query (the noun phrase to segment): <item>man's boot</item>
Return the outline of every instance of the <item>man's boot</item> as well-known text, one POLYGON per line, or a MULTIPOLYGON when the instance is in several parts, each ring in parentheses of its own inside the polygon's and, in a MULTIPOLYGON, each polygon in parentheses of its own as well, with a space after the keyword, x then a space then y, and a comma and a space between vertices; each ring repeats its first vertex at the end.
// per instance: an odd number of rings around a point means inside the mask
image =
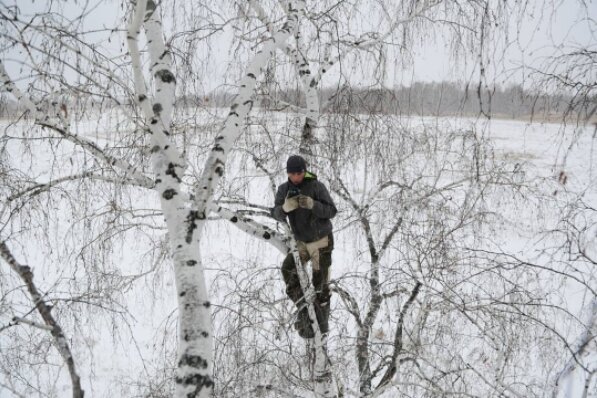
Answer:
POLYGON ((314 333, 308 313, 307 307, 303 307, 299 311, 295 325, 295 329, 297 329, 299 336, 306 339, 309 338, 313 338, 315 334, 314 333))

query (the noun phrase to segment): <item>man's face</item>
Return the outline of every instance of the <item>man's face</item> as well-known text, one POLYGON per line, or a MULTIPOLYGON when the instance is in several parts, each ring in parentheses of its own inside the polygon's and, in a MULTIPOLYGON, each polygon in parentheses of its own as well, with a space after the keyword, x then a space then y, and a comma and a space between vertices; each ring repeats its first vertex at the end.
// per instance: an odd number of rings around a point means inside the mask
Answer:
POLYGON ((300 171, 302 172, 288 172, 288 177, 293 184, 296 185, 300 184, 303 180, 305 176, 305 171, 300 171))

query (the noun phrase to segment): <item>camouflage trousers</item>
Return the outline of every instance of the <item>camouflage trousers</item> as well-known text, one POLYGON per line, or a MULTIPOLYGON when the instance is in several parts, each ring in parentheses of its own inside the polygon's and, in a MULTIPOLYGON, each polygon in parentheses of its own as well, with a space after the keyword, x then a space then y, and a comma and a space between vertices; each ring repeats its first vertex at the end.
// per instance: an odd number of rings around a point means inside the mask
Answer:
MULTIPOLYGON (((311 260, 312 275, 312 281, 316 296, 315 295, 314 306, 321 333, 327 333, 329 328, 328 326, 330 293, 329 287, 330 269, 332 260, 333 240, 333 235, 331 234, 317 241, 308 243, 297 241, 299 256, 303 267, 311 260)), ((282 272, 286 287, 286 292, 290 299, 292 299, 299 309, 298 319, 296 326, 301 336, 307 338, 311 338, 314 334, 305 304, 303 291, 301 287, 294 258, 291 252, 285 259, 282 265, 282 272)))

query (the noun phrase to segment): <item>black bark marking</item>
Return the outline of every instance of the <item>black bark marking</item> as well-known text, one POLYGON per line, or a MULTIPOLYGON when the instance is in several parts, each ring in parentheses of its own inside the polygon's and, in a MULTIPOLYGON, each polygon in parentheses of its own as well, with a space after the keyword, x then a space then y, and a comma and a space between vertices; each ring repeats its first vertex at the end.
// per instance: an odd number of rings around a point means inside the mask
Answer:
POLYGON ((178 194, 174 189, 169 189, 165 190, 162 196, 167 200, 171 200, 174 196, 178 194))
POLYGON ((311 87, 309 88, 312 88, 316 86, 317 85, 317 81, 316 80, 312 80, 309 86, 311 87))
POLYGON ((162 182, 162 180, 158 178, 158 179, 155 180, 155 183, 158 184, 162 182))
POLYGON ((152 147, 151 152, 151 153, 155 153, 159 151, 160 150, 160 146, 158 145, 156 145, 152 147))
POLYGON ((222 152, 223 154, 224 150, 219 144, 216 144, 212 150, 214 151, 221 152, 222 152))
POLYGON ((209 301, 205 301, 202 305, 206 308, 210 308, 211 304, 209 301))
POLYGON ((253 73, 249 73, 247 76, 251 78, 256 79, 256 77, 253 73))
POLYGON ((186 263, 187 266, 195 266, 197 263, 197 261, 195 260, 188 260, 186 263))
POLYGON ((141 95, 139 95, 138 100, 140 103, 146 100, 147 98, 147 96, 143 94, 141 95))
POLYGON ((217 166, 219 167, 216 167, 215 172, 217 174, 221 177, 223 176, 224 172, 223 168, 221 166, 217 166))
POLYGON ((176 379, 176 383, 186 386, 190 385, 195 386, 195 390, 187 394, 187 398, 195 398, 199 395, 200 391, 204 388, 211 388, 214 384, 210 376, 206 375, 195 374, 189 375, 183 378, 177 377, 176 379))
POLYGON ((159 103, 155 103, 152 108, 154 113, 157 114, 159 114, 163 109, 162 105, 159 103))
POLYGON ((168 131, 167 130, 163 130, 163 133, 167 136, 169 136, 170 135, 168 131))
POLYGON ((263 235, 263 238, 267 240, 268 240, 272 237, 271 236, 269 232, 265 232, 263 235))
POLYGON ((175 78, 171 71, 170 71, 166 69, 161 69, 163 70, 160 70, 155 73, 156 77, 160 78, 164 83, 173 83, 175 82, 175 78))
POLYGON ((188 366, 194 368, 207 369, 208 365, 207 361, 200 356, 196 355, 194 355, 184 354, 180 360, 178 365, 180 367, 184 366, 188 366))
POLYGON ((170 175, 173 178, 178 182, 180 183, 181 181, 181 179, 177 176, 175 168, 176 166, 171 162, 170 162, 165 173, 166 175, 170 175))
POLYGON ((152 118, 150 122, 153 126, 154 125, 158 123, 158 120, 154 118, 152 118))
POLYGON ((187 216, 186 221, 187 225, 188 223, 187 232, 185 240, 189 245, 192 241, 192 239, 194 231, 197 227, 196 220, 199 219, 199 215, 198 211, 194 210, 191 210, 187 216))
POLYGON ((202 337, 207 338, 209 335, 209 333, 205 331, 202 331, 201 334, 202 337))
POLYGON ((238 222, 238 218, 235 216, 234 216, 229 220, 234 223, 238 222))
POLYGON ((184 297, 186 295, 186 291, 184 291, 179 294, 180 297, 184 297))

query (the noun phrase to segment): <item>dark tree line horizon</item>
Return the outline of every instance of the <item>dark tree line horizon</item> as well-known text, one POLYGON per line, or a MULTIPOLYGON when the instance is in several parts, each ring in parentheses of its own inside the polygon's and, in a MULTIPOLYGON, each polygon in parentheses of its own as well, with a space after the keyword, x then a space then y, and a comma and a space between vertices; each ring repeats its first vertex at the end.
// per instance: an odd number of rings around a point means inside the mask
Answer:
MULTIPOLYGON (((319 99, 322 106, 322 113, 337 113, 386 114, 428 116, 456 116, 483 115, 516 119, 520 118, 557 119, 572 113, 582 119, 590 119, 590 110, 586 108, 571 107, 573 96, 559 93, 549 94, 535 90, 524 89, 522 85, 514 84, 489 88, 481 88, 477 85, 445 82, 416 82, 409 86, 401 86, 393 88, 375 87, 364 88, 346 85, 332 88, 322 88, 319 93, 319 99)), ((261 107, 277 110, 283 110, 290 105, 305 106, 305 99, 302 90, 293 88, 262 90, 258 103, 261 107)), ((233 94, 225 90, 215 91, 204 97, 188 97, 179 99, 177 103, 186 106, 205 106, 224 107, 232 102, 233 94)))
MULTIPOLYGON (((525 89, 518 84, 488 88, 445 81, 443 82, 416 82, 409 86, 401 86, 394 88, 375 87, 363 88, 346 85, 333 88, 324 88, 319 91, 320 103, 325 104, 321 113, 395 114, 400 115, 429 116, 468 116, 479 115, 515 119, 555 120, 571 115, 580 120, 593 121, 594 115, 588 107, 572 107, 573 96, 564 94, 549 94, 525 89)), ((263 85, 255 105, 272 110, 285 110, 290 106, 305 106, 305 98, 301 88, 282 88, 264 89, 263 85)), ((177 98, 175 107, 227 107, 233 102, 234 94, 233 86, 214 90, 206 95, 185 95, 177 98)), ((13 100, 0 97, 0 117, 10 117, 22 111, 13 100)), ((64 99, 57 100, 62 103, 56 105, 56 98, 51 98, 55 106, 69 101, 64 99)), ((92 109, 95 103, 89 99, 87 106, 92 109)), ((77 103, 86 100, 83 98, 76 98, 77 103)), ((126 104, 127 100, 123 98, 122 105, 126 104)))

